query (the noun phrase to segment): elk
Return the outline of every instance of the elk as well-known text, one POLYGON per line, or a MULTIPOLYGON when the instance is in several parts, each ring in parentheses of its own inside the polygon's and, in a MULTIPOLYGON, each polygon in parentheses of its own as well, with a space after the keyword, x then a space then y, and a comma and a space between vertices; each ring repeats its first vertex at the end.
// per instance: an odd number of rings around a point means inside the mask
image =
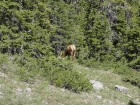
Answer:
POLYGON ((72 61, 74 61, 76 52, 76 48, 75 45, 71 44, 73 45, 68 45, 65 50, 64 53, 62 53, 59 55, 63 58, 67 56, 68 56, 69 60, 71 55, 72 59, 72 61))

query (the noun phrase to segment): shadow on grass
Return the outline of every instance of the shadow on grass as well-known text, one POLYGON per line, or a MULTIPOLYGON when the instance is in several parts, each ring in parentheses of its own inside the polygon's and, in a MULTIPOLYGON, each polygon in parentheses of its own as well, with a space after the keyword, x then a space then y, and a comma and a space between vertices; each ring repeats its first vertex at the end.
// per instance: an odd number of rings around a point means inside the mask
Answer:
POLYGON ((137 105, 139 104, 135 104, 131 99, 128 104, 129 105, 137 105))

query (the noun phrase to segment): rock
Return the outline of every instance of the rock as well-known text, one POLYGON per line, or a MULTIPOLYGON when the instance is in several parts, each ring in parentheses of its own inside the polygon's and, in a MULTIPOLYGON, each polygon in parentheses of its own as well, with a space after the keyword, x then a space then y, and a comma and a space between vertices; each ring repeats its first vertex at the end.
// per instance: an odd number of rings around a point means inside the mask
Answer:
POLYGON ((59 90, 63 91, 61 92, 64 92, 66 90, 63 88, 59 90))
POLYGON ((32 91, 32 89, 30 88, 26 88, 25 91, 31 93, 32 91))
POLYGON ((113 105, 113 101, 111 100, 109 100, 109 103, 113 105))
POLYGON ((99 100, 103 97, 98 95, 96 96, 98 100, 99 98, 99 100))
POLYGON ((41 102, 46 105, 48 104, 48 102, 44 100, 41 102))
POLYGON ((128 91, 128 88, 127 88, 123 86, 115 85, 115 90, 125 93, 129 92, 128 91))
POLYGON ((4 93, 0 92, 0 98, 4 98, 3 94, 4 93))
POLYGON ((22 89, 18 87, 14 92, 17 94, 15 95, 19 95, 23 94, 23 90, 22 89))
POLYGON ((84 103, 87 104, 89 102, 86 100, 84 100, 84 103))
POLYGON ((22 92, 24 91, 20 88, 17 88, 16 91, 18 92, 22 92))
POLYGON ((134 98, 132 96, 128 94, 127 96, 130 98, 134 98))
POLYGON ((139 105, 140 105, 140 100, 138 99, 136 99, 136 103, 139 105))
POLYGON ((0 77, 7 77, 5 78, 9 77, 4 73, 1 73, 0 71, 0 77))
POLYGON ((90 80, 91 85, 92 83, 93 88, 98 90, 103 89, 103 84, 98 81, 92 80, 90 80))
POLYGON ((110 89, 107 87, 103 87, 106 88, 104 89, 109 91, 110 89))

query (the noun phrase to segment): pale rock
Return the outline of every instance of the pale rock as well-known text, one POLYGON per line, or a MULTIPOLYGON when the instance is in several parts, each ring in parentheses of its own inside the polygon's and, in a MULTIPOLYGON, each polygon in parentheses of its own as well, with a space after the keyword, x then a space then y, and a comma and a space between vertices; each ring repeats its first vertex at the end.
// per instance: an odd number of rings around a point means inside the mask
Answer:
POLYGON ((87 100, 83 100, 85 101, 83 102, 87 104, 89 102, 87 100))
POLYGON ((113 101, 111 100, 109 100, 109 103, 113 105, 113 101))
POLYGON ((3 94, 4 93, 0 92, 0 99, 5 97, 3 95, 3 94))
POLYGON ((5 78, 9 77, 4 73, 1 73, 0 71, 0 77, 7 77, 5 78))
POLYGON ((48 102, 44 100, 41 102, 46 105, 48 104, 48 102))
POLYGON ((123 86, 115 85, 115 90, 125 93, 129 92, 128 91, 128 88, 127 88, 123 86))
POLYGON ((130 98, 134 98, 132 96, 128 94, 127 96, 130 98))
POLYGON ((2 91, 1 93, 0 91, 0 95, 3 95, 2 91))
POLYGON ((32 91, 32 89, 30 88, 26 88, 25 91, 31 93, 32 91))
POLYGON ((23 92, 24 91, 20 88, 15 89, 19 92, 23 92))
POLYGON ((138 99, 136 99, 136 103, 139 105, 140 105, 140 100, 138 99))
POLYGON ((17 88, 15 92, 18 96, 19 95, 23 94, 23 90, 21 88, 17 88))
POLYGON ((100 100, 101 98, 102 100, 102 96, 98 95, 95 97, 100 100))
POLYGON ((103 89, 103 84, 98 81, 92 80, 90 80, 91 85, 92 83, 93 88, 98 90, 103 89))
POLYGON ((0 99, 3 98, 5 98, 1 95, 0 94, 0 99))
POLYGON ((66 90, 63 88, 59 90, 63 91, 61 92, 64 92, 66 90))
POLYGON ((110 88, 106 87, 105 86, 105 90, 110 90, 110 88))

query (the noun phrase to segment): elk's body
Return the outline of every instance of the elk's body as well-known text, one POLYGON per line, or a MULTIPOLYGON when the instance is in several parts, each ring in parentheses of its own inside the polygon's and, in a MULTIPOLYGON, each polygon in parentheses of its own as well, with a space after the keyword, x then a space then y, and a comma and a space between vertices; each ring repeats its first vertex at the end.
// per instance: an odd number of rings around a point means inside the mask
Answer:
POLYGON ((60 55, 63 57, 63 58, 67 56, 68 56, 69 60, 71 55, 73 61, 75 59, 76 49, 75 45, 68 45, 66 48, 65 52, 60 55))

